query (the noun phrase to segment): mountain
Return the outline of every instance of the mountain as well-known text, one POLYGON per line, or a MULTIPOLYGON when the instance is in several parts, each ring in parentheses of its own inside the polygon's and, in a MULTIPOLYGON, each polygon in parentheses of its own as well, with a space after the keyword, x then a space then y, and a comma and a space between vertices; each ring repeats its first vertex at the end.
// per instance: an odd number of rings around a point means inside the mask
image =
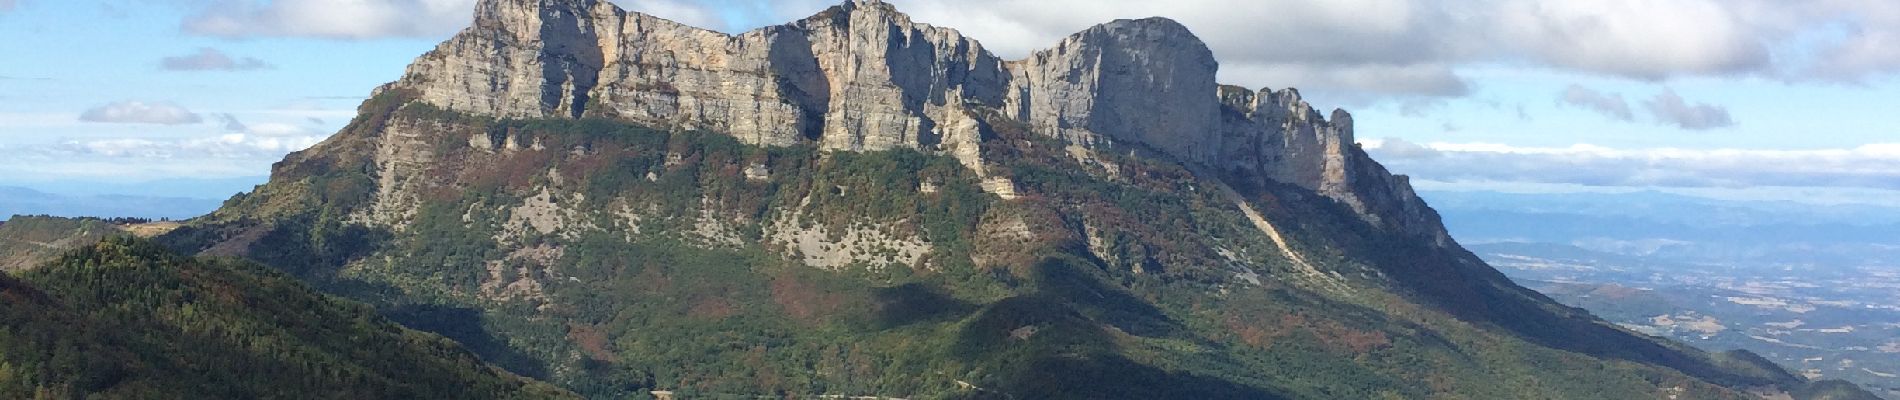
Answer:
POLYGON ((1518 286, 1458 245, 1404 177, 1390 174, 1356 145, 1349 113, 1320 114, 1291 90, 1251 90, 1215 83, 1216 59, 1187 28, 1167 19, 1118 20, 1087 29, 1023 60, 1002 60, 954 30, 915 23, 886 2, 857 0, 792 23, 729 35, 622 10, 596 0, 482 0, 473 25, 418 59, 401 79, 378 89, 344 131, 273 166, 270 182, 159 239, 184 252, 245 257, 288 272, 326 291, 367 302, 397 321, 456 339, 492 363, 593 397, 1204 398, 1740 398, 1810 389, 1813 384, 1747 352, 1713 354, 1637 334, 1518 286))
MULTIPOLYGON (((475 25, 416 61, 401 80, 379 89, 379 93, 401 92, 433 107, 461 113, 509 118, 596 117, 649 126, 723 133, 749 145, 780 146, 807 144, 823 151, 927 150, 955 158, 995 192, 1008 196, 1011 178, 992 167, 983 145, 1000 130, 1019 129, 1075 146, 1074 155, 1086 163, 1101 149, 1119 142, 1213 169, 1248 187, 1270 181, 1297 185, 1342 201, 1371 221, 1447 241, 1437 222, 1401 179, 1389 175, 1354 145, 1350 115, 1336 110, 1329 121, 1301 100, 1297 91, 1250 90, 1215 83, 1218 64, 1209 48, 1183 26, 1168 19, 1119 20, 1085 30, 1023 60, 1003 61, 953 30, 915 23, 885 2, 850 2, 793 24, 769 27, 732 36, 621 9, 600 1, 491 1, 478 4, 475 25)), ((483 138, 470 137, 471 147, 495 147, 509 137, 483 138)))
POLYGON ((0 186, 20 187, 42 192, 73 196, 96 196, 133 195, 145 197, 159 197, 221 200, 235 193, 246 192, 267 181, 269 176, 255 176, 220 178, 171 178, 135 181, 123 181, 107 179, 75 179, 41 180, 28 177, 0 177, 0 186))
POLYGON ((35 267, 69 250, 94 243, 109 236, 126 235, 150 237, 165 233, 177 227, 178 223, 162 221, 157 222, 135 219, 104 220, 95 218, 71 218, 44 216, 17 216, 0 223, 0 271, 15 272, 35 267))
POLYGON ((0 224, 0 271, 14 272, 36 266, 70 249, 96 242, 108 236, 122 232, 121 228, 109 222, 93 219, 77 219, 37 216, 16 216, 0 224))
POLYGON ((1703 228, 1730 226, 1829 224, 1869 226, 1877 225, 1900 224, 1900 208, 1886 205, 1847 203, 1811 203, 1799 202, 1725 199, 1648 191, 1617 193, 1576 192, 1572 193, 1524 193, 1435 190, 1422 193, 1435 208, 1443 212, 1474 211, 1495 211, 1525 214, 1570 214, 1652 221, 1656 223, 1703 228))
POLYGON ((17 276, 0 275, 0 323, 0 395, 9 398, 520 398, 567 398, 572 394, 483 365, 477 357, 441 337, 405 329, 359 304, 333 299, 309 289, 289 277, 254 264, 239 261, 183 258, 147 241, 121 236, 78 248, 45 265, 17 276))
POLYGON ((22 187, 0 186, 0 216, 15 215, 53 215, 71 217, 132 217, 156 219, 185 219, 199 216, 218 208, 223 200, 180 197, 162 197, 142 195, 117 195, 113 194, 75 195, 54 194, 22 187))
POLYGON ((1790 266, 1827 269, 1891 265, 1900 259, 1900 249, 1890 245, 1900 240, 1900 209, 1870 205, 1815 205, 1798 203, 1720 200, 1656 193, 1595 194, 1591 193, 1544 194, 1515 194, 1484 192, 1433 192, 1428 195, 1454 232, 1468 243, 1509 241, 1554 243, 1581 246, 1600 251, 1661 258, 1683 263, 1731 265, 1735 269, 1778 269, 1790 266))

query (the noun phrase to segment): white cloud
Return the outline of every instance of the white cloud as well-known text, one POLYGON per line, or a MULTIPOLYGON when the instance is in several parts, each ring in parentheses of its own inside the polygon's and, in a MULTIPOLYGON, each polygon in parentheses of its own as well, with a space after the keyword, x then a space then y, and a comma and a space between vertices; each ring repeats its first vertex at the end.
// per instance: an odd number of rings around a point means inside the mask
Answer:
MULTIPOLYGON (((1690 104, 1672 89, 1665 89, 1652 98, 1644 101, 1643 106, 1653 116, 1656 123, 1691 130, 1704 130, 1730 127, 1736 125, 1726 107, 1706 103, 1690 104)), ((1558 94, 1558 104, 1580 108, 1622 121, 1634 121, 1634 114, 1629 103, 1620 94, 1600 92, 1574 83, 1558 94)))
POLYGON ((198 13, 187 18, 181 26, 187 33, 221 37, 311 37, 337 39, 365 39, 387 37, 429 37, 443 35, 468 25, 475 0, 277 0, 273 1, 243 0, 220 0, 209 3, 198 13))
POLYGON ((133 123, 175 125, 200 123, 204 120, 200 115, 192 112, 176 104, 165 102, 148 103, 139 101, 122 101, 99 106, 87 110, 80 115, 79 120, 87 122, 110 123, 133 123))
POLYGON ((1500 55, 1506 57, 1525 57, 1551 66, 1643 79, 1660 79, 1682 75, 1724 74, 1764 70, 1768 65, 1767 39, 1756 33, 1735 9, 1747 0, 1601 0, 1597 1, 1499 1, 1489 5, 1486 11, 1498 24, 1467 23, 1478 26, 1495 27, 1486 37, 1516 54, 1500 55))
POLYGON ((1702 149, 1659 148, 1621 149, 1585 144, 1562 147, 1527 147, 1487 143, 1432 143, 1420 145, 1394 139, 1363 141, 1365 149, 1396 172, 1441 182, 1514 182, 1616 187, 1736 188, 1765 187, 1834 187, 1900 190, 1900 143, 1877 143, 1842 149, 1799 150, 1702 149))
POLYGON ((1766 33, 1779 38, 1816 39, 1814 44, 1802 47, 1813 54, 1796 54, 1780 67, 1786 77, 1798 80, 1819 80, 1857 83, 1877 75, 1888 75, 1900 70, 1900 44, 1900 2, 1877 0, 1824 0, 1785 2, 1766 0, 1750 0, 1737 7, 1766 33))
MULTIPOLYGON (((396 37, 435 37, 447 35, 470 25, 476 0, 218 0, 209 3, 182 23, 183 30, 191 34, 232 38, 255 37, 305 37, 354 40, 396 37)), ((643 12, 698 26, 717 27, 721 24, 716 11, 706 4, 681 0, 620 0, 615 2, 629 10, 643 12)))
POLYGON ((307 148, 322 140, 323 136, 269 137, 240 133, 228 133, 214 136, 165 139, 134 137, 76 139, 44 144, 0 144, 0 152, 10 156, 0 158, 0 173, 51 180, 90 179, 135 180, 238 177, 255 176, 290 152, 307 148))
MULTIPOLYGON (((177 128, 202 132, 222 130, 222 133, 180 136, 173 133, 129 133, 118 135, 94 133, 47 142, 0 143, 0 153, 10 157, 0 157, 0 174, 23 174, 41 179, 101 178, 124 179, 151 179, 255 176, 289 153, 308 148, 326 139, 330 134, 301 124, 301 118, 289 120, 297 123, 275 121, 244 123, 231 113, 206 114, 213 123, 202 127, 177 128)), ((6 114, 0 114, 0 120, 8 119, 6 114)))
POLYGON ((1381 64, 1329 66, 1305 65, 1294 63, 1262 64, 1227 63, 1221 66, 1220 80, 1231 82, 1239 82, 1253 86, 1275 85, 1301 88, 1303 93, 1316 90, 1326 91, 1335 98, 1355 102, 1369 101, 1373 97, 1396 96, 1421 97, 1452 97, 1463 96, 1471 91, 1471 85, 1449 66, 1440 64, 1390 65, 1381 64))
POLYGON ((203 71, 212 70, 235 71, 269 69, 274 67, 258 58, 246 57, 234 59, 220 51, 210 48, 200 48, 197 52, 183 56, 165 57, 160 60, 160 67, 165 70, 180 71, 203 71))
POLYGON ((1692 130, 1703 130, 1730 127, 1735 124, 1726 108, 1706 103, 1690 104, 1672 90, 1667 89, 1644 104, 1660 122, 1692 130))
POLYGON ((1386 138, 1388 139, 1366 141, 1365 145, 1369 148, 1374 148, 1379 151, 1380 160, 1405 160, 1430 159, 1442 157, 1444 153, 1430 147, 1397 138, 1386 138))
POLYGON ((717 11, 706 5, 687 0, 613 0, 613 2, 627 10, 657 16, 685 24, 712 29, 730 28, 721 20, 717 11))
POLYGON ((1633 120, 1634 116, 1629 105, 1620 94, 1605 93, 1581 86, 1573 84, 1560 93, 1558 100, 1561 104, 1579 107, 1620 120, 1627 121, 1633 120))
POLYGON ((303 126, 288 123, 270 122, 253 124, 248 127, 247 133, 258 137, 285 138, 316 135, 314 131, 303 126))
POLYGON ((1191 28, 1215 52, 1221 63, 1221 81, 1252 87, 1297 87, 1324 100, 1360 101, 1383 97, 1455 97, 1470 93, 1470 83, 1457 72, 1456 65, 1481 53, 1468 31, 1448 25, 1464 7, 1407 0, 1351 0, 1318 2, 1295 0, 1239 2, 1209 0, 1139 1, 1050 0, 1030 2, 999 0, 907 0, 897 4, 920 21, 956 28, 1006 58, 1024 58, 1032 51, 1054 46, 1061 38, 1095 24, 1122 18, 1162 16, 1174 19, 1191 28))
MULTIPOLYGON (((1223 81, 1254 87, 1299 87, 1316 99, 1358 101, 1370 99, 1463 96, 1471 91, 1465 70, 1500 65, 1541 68, 1650 81, 1697 76, 1759 76, 1793 80, 1857 81, 1900 71, 1900 13, 1900 2, 1877 0, 1594 0, 1590 1, 1274 0, 1239 2, 1221 0, 1123 1, 1103 0, 892 0, 919 21, 957 28, 1006 58, 1019 58, 1089 26, 1119 18, 1163 16, 1179 20, 1199 34, 1221 58, 1223 81)), ((444 36, 468 25, 475 0, 213 0, 183 22, 186 32, 221 37, 289 36, 346 39, 444 36)), ((802 18, 840 2, 832 0, 616 0, 623 7, 703 27, 743 30, 725 23, 776 24, 802 18)))
MULTIPOLYGON (((1005 57, 1021 57, 1091 25, 1113 19, 1164 16, 1179 20, 1200 35, 1222 60, 1223 80, 1249 86, 1295 86, 1326 97, 1377 96, 1459 96, 1467 93, 1462 71, 1473 66, 1504 65, 1539 67, 1649 81, 1681 77, 1751 75, 1793 79, 1826 78, 1848 80, 1900 71, 1900 18, 1900 2, 1873 0, 1660 0, 1528 1, 1341 0, 1337 1, 1273 0, 1238 2, 1215 0, 1135 1, 1067 0, 892 0, 919 20, 957 28, 1005 57), (1797 45, 1828 29, 1845 30, 1840 39, 1817 44, 1828 50, 1777 58, 1771 49, 1797 45)), ((757 17, 775 22, 801 17, 833 2, 810 0, 776 2, 775 15, 757 17)))
POLYGON ((175 139, 121 138, 71 140, 39 149, 42 153, 67 156, 146 159, 276 159, 290 152, 305 149, 323 140, 323 136, 314 135, 279 137, 242 133, 228 133, 215 136, 175 139))

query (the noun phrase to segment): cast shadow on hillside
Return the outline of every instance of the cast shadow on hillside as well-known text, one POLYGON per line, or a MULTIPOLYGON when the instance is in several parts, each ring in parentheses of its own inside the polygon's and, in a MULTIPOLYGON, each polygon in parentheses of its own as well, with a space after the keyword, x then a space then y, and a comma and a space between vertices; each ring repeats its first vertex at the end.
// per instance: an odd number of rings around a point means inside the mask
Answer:
POLYGON ((1004 299, 983 307, 963 326, 950 350, 958 358, 997 373, 991 387, 971 398, 992 398, 986 394, 1008 393, 1010 398, 1223 398, 1278 399, 1286 395, 1220 378, 1183 371, 1165 370, 1128 358, 1117 343, 1115 330, 1130 335, 1153 337, 1187 337, 1186 329, 1150 304, 1091 275, 1088 263, 1074 257, 1057 255, 1040 261, 1031 270, 1032 293, 1004 299))
POLYGON ((478 309, 429 304, 413 304, 383 308, 379 310, 385 316, 409 328, 441 335, 459 343, 485 361, 519 375, 545 381, 551 374, 545 363, 513 347, 484 327, 485 316, 478 309))
POLYGON ((872 294, 875 305, 874 322, 877 328, 890 328, 924 322, 950 319, 967 315, 977 310, 975 305, 954 297, 937 287, 916 283, 909 283, 903 285, 874 289, 872 294))

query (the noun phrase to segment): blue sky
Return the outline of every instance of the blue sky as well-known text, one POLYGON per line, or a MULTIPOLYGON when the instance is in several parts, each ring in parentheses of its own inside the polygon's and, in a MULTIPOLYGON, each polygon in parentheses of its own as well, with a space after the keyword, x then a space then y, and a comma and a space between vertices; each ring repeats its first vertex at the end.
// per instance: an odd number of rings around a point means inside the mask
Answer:
MULTIPOLYGON (((1353 110, 1360 140, 1384 163, 1434 189, 1667 190, 1751 197, 1842 200, 1900 198, 1900 167, 1900 4, 1879 0, 1733 0, 1465 1, 1394 0, 1274 1, 891 0, 921 22, 958 28, 1005 57, 1018 57, 1093 24, 1116 18, 1164 16, 1182 21, 1208 42, 1223 62, 1222 80, 1251 87, 1299 87, 1317 107, 1353 110)), ((0 185, 256 177, 267 173, 269 163, 339 130, 372 87, 397 78, 409 61, 466 24, 473 0, 0 0, 0 153, 0 185)), ((731 32, 799 18, 831 5, 832 1, 620 0, 622 7, 731 32)))

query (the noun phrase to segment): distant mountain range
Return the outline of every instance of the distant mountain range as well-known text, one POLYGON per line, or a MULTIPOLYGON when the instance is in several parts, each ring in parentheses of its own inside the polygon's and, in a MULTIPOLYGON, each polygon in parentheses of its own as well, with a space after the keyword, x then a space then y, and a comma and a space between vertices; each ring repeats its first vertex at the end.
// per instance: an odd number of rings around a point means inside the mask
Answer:
POLYGON ((96 179, 81 180, 77 179, 59 180, 15 179, 0 176, 0 187, 20 187, 48 193, 77 196, 121 195, 147 197, 225 199, 237 193, 252 191, 254 187, 268 181, 268 176, 253 176, 218 178, 174 178, 138 181, 123 181, 96 179))
POLYGON ((1788 202, 1733 201, 1650 192, 1610 194, 1600 193, 1528 194, 1486 192, 1428 192, 1423 194, 1445 218, 1446 225, 1462 243, 1531 242, 1564 244, 1613 253, 1648 256, 1685 263, 1716 263, 1740 267, 1770 267, 1780 265, 1825 265, 1848 266, 1900 264, 1900 208, 1853 204, 1825 205, 1788 202))
POLYGON ((1610 218, 1616 217, 1650 221, 1656 224, 1669 224, 1698 227, 1822 224, 1835 224, 1865 226, 1900 224, 1900 208, 1867 204, 1828 204, 1785 201, 1729 200, 1652 191, 1613 193, 1574 192, 1570 193, 1510 193, 1491 191, 1439 191, 1427 190, 1420 193, 1442 212, 1487 210, 1534 214, 1567 214, 1610 218))
POLYGON ((29 188, 0 186, 0 220, 14 215, 46 215, 72 217, 99 217, 103 218, 126 217, 181 220, 203 215, 219 207, 223 199, 112 194, 89 194, 83 195, 55 194, 29 188))

